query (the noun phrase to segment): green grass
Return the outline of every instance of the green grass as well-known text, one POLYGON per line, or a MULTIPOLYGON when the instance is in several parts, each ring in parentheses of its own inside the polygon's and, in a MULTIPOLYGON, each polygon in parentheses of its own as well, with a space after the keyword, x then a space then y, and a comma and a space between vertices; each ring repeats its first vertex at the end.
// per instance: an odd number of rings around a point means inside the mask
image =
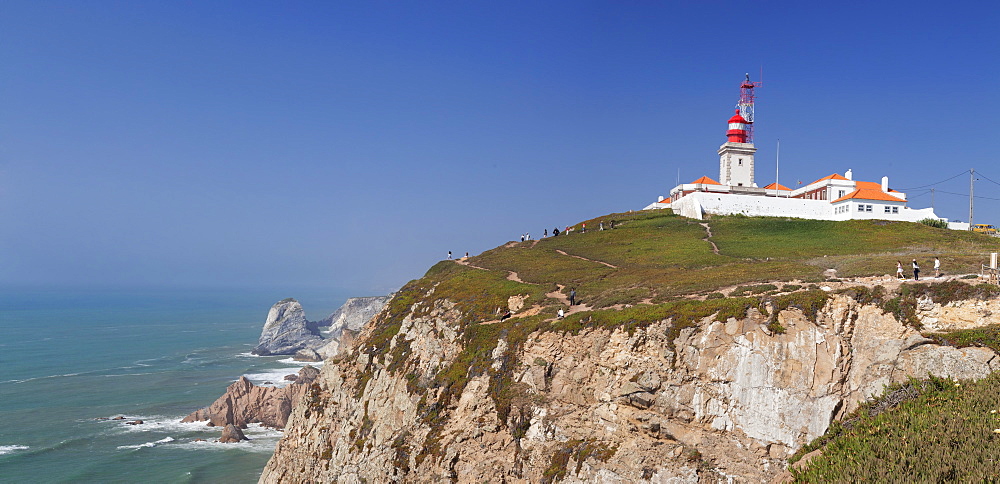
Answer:
POLYGON ((941 256, 946 273, 977 271, 989 252, 1000 250, 1000 239, 962 231, 943 230, 916 223, 875 221, 835 222, 784 218, 717 216, 707 220, 720 254, 714 254, 710 244, 703 240, 708 234, 699 222, 674 215, 667 210, 608 215, 586 221, 589 231, 497 248, 471 258, 473 264, 493 270, 517 272, 522 280, 551 288, 556 284, 576 288, 580 300, 593 307, 607 307, 619 304, 634 304, 646 299, 661 303, 691 293, 709 293, 723 287, 784 281, 821 282, 826 269, 838 269, 838 277, 848 277, 894 274, 896 260, 908 261, 916 257, 928 271, 935 255, 941 256), (602 219, 607 227, 611 219, 617 220, 617 229, 600 231, 594 229, 602 219), (574 255, 616 266, 612 268, 596 262, 570 257, 574 255))
POLYGON ((955 381, 933 377, 925 381, 912 380, 907 383, 889 388, 882 397, 866 404, 843 421, 834 423, 823 436, 799 451, 792 461, 817 448, 822 448, 822 455, 813 459, 800 470, 792 469, 796 482, 995 482, 1000 464, 1000 413, 1000 374, 995 373, 981 381, 955 381))

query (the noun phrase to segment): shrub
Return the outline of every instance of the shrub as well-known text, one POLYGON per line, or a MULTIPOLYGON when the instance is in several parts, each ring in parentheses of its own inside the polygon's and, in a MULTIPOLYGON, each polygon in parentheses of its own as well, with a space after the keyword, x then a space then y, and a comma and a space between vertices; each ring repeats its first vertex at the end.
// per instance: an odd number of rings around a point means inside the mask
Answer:
POLYGON ((948 229, 948 224, 946 221, 939 219, 926 218, 918 221, 918 222, 925 225, 932 227, 944 229, 948 229))

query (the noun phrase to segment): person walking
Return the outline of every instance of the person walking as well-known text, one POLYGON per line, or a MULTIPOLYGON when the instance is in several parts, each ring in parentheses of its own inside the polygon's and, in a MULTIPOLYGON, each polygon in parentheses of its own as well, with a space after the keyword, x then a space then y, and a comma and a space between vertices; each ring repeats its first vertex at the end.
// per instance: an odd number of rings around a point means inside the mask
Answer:
POLYGON ((940 277, 940 261, 938 257, 934 257, 934 266, 935 276, 933 277, 937 278, 940 277))
POLYGON ((553 229, 553 236, 558 236, 559 234, 560 233, 558 228, 557 227, 553 229))
POLYGON ((915 259, 913 259, 912 262, 914 281, 919 280, 919 275, 920 269, 915 259))
POLYGON ((448 260, 452 260, 453 258, 451 250, 450 252, 449 250, 447 256, 448 260))
POLYGON ((604 229, 603 222, 602 220, 599 224, 599 231, 603 231, 604 229))
POLYGON ((575 289, 571 289, 569 296, 569 300, 570 306, 576 305, 575 304, 576 293, 575 289))
POLYGON ((586 231, 586 223, 582 223, 582 228, 581 233, 585 233, 586 231))
POLYGON ((897 260, 897 269, 896 274, 898 279, 902 280, 904 279, 903 268, 901 262, 902 261, 897 260))
POLYGON ((546 229, 544 229, 543 234, 543 238, 548 237, 548 230, 546 229))

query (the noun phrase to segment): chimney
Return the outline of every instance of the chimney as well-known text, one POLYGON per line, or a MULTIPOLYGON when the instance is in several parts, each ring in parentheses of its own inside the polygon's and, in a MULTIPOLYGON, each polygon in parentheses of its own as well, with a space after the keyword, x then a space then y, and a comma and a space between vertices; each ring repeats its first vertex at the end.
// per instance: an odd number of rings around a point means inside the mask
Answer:
POLYGON ((662 202, 664 199, 663 195, 658 197, 658 202, 662 202))
POLYGON ((881 180, 881 185, 882 191, 887 193, 889 191, 888 184, 888 178, 887 176, 883 176, 881 180))
POLYGON ((844 175, 847 180, 853 180, 853 174, 851 169, 848 169, 845 173, 844 175))

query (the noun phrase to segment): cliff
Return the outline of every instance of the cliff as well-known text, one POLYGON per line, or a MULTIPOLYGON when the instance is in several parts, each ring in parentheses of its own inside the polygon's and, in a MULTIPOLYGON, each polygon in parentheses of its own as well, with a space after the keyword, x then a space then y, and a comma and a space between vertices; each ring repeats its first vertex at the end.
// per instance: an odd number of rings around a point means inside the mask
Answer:
POLYGON ((307 320, 305 313, 300 303, 292 298, 285 299, 275 304, 270 308, 257 345, 251 352, 258 355, 293 355, 305 361, 319 361, 337 353, 344 332, 356 332, 376 314, 393 295, 386 296, 350 298, 332 314, 323 320, 312 322, 307 320))
MULTIPOLYGON (((429 308, 411 307, 387 345, 391 349, 409 346, 406 350, 377 356, 360 349, 324 367, 319 379, 293 413, 290 424, 260 482, 303 481, 351 482, 396 480, 477 482, 498 477, 535 482, 558 476, 586 481, 604 479, 659 482, 673 477, 692 482, 711 476, 737 476, 750 481, 766 481, 781 472, 789 453, 823 433, 830 423, 888 384, 928 373, 957 378, 981 378, 1000 365, 994 352, 985 348, 957 348, 936 345, 874 304, 862 304, 846 294, 827 298, 813 317, 796 308, 777 311, 774 323, 754 307, 739 317, 707 316, 676 332, 676 316, 634 328, 584 328, 575 333, 539 328, 517 341, 501 330, 489 346, 478 348, 484 366, 471 368, 467 379, 440 386, 439 371, 453 369, 469 352, 457 325, 462 316, 448 300, 438 300, 429 308)), ((925 311, 969 320, 1000 310, 1000 301, 992 300, 969 312, 961 303, 945 307, 925 302, 925 311)), ((362 344, 376 336, 375 328, 359 337, 362 344)))
POLYGON ((284 428, 293 406, 319 374, 317 369, 307 365, 300 370, 291 384, 284 387, 258 387, 242 376, 228 387, 225 393, 209 406, 194 412, 185 417, 182 422, 207 421, 207 426, 221 426, 234 425, 239 428, 246 428, 249 423, 260 423, 271 428, 284 428))
POLYGON ((278 302, 270 308, 258 344, 251 352, 257 355, 289 355, 303 349, 316 349, 324 344, 316 323, 309 322, 301 305, 297 300, 289 298, 278 302))
MULTIPOLYGON (((697 234, 696 229, 675 219, 650 217, 647 225, 632 223, 638 231, 564 237, 504 246, 460 264, 444 261, 401 289, 348 349, 330 360, 293 410, 283 438, 261 476, 261 482, 594 482, 692 482, 730 479, 757 482, 772 480, 786 469, 786 458, 888 384, 930 374, 958 378, 982 378, 1000 366, 993 349, 938 345, 927 331, 975 327, 992 322, 1000 304, 996 290, 949 279, 926 285, 902 284, 890 278, 863 276, 814 284, 787 279, 768 282, 774 267, 822 273, 832 267, 795 260, 765 260, 725 255, 733 247, 719 242, 716 252, 676 235, 697 234), (716 266, 677 268, 671 250, 716 266), (569 287, 560 280, 574 284, 584 304, 567 306, 569 287), (683 279, 698 271, 702 279, 683 279)), ((861 267, 842 258, 830 261, 846 272, 861 267)))
POLYGON ((336 355, 344 340, 349 339, 377 314, 394 295, 390 294, 386 296, 366 297, 356 297, 347 299, 344 304, 328 317, 318 322, 318 326, 325 328, 322 333, 327 342, 316 351, 321 358, 328 358, 336 355), (345 331, 349 335, 344 338, 345 331))

